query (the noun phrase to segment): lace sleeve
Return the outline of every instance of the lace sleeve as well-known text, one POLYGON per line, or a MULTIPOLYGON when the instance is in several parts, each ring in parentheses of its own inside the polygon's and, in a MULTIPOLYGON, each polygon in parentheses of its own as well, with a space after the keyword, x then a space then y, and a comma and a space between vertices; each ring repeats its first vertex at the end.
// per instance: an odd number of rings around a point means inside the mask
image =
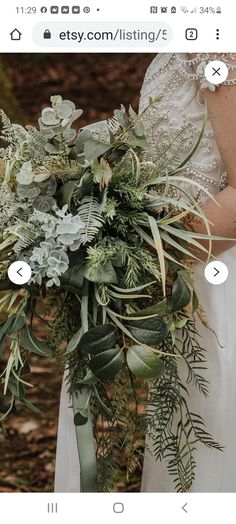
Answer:
POLYGON ((236 54, 232 53, 224 53, 220 54, 209 54, 204 57, 201 55, 196 55, 200 59, 196 68, 196 74, 198 79, 200 83, 200 90, 209 89, 212 91, 214 91, 219 87, 209 82, 205 77, 205 68, 207 64, 211 61, 215 60, 219 60, 223 62, 227 65, 229 72, 228 79, 220 85, 236 85, 236 54))
POLYGON ((197 54, 191 57, 187 55, 188 58, 182 57, 179 54, 177 59, 179 63, 179 67, 188 78, 199 82, 201 90, 208 89, 212 91, 216 90, 218 86, 211 83, 206 79, 205 74, 205 68, 210 61, 216 60, 220 60, 226 63, 229 70, 229 74, 227 79, 222 85, 236 85, 236 54, 232 53, 222 53, 220 54, 197 54))

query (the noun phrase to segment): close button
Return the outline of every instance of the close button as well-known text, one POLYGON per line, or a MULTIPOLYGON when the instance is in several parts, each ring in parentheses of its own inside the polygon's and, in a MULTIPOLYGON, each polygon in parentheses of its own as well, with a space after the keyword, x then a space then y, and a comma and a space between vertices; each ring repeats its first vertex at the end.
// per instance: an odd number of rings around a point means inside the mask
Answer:
POLYGON ((205 76, 208 81, 212 84, 217 85, 219 85, 226 81, 229 73, 228 67, 227 66, 223 61, 219 61, 215 60, 216 61, 210 61, 205 68, 205 76))

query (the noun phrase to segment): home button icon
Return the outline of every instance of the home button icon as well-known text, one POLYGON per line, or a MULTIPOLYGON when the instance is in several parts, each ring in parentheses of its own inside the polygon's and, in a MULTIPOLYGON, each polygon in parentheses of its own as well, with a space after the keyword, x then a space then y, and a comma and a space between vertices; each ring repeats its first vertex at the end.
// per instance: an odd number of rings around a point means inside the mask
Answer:
POLYGON ((14 41, 20 41, 22 36, 22 34, 16 27, 10 34, 11 40, 14 41))
POLYGON ((113 512, 116 513, 123 513, 124 511, 124 504, 120 502, 117 502, 113 504, 113 512))

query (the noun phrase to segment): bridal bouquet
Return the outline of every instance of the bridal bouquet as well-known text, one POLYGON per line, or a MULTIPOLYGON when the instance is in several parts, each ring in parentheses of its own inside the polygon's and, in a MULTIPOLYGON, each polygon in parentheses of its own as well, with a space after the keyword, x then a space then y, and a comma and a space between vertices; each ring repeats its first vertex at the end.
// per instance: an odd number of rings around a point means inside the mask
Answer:
MULTIPOLYGON (((27 389, 32 386, 30 379, 30 353, 57 359, 65 368, 78 445, 83 491, 112 491, 122 455, 126 457, 128 478, 141 463, 144 450, 144 435, 150 435, 154 440, 154 452, 157 460, 165 459, 177 491, 188 491, 196 474, 194 452, 197 442, 220 449, 206 429, 201 414, 191 412, 188 406, 188 387, 195 387, 206 397, 209 385, 203 375, 206 364, 206 348, 202 348, 198 340, 196 318, 201 312, 191 275, 191 260, 198 259, 197 253, 208 251, 198 241, 205 236, 193 233, 191 226, 193 220, 204 220, 209 232, 209 227, 197 200, 181 186, 204 191, 198 183, 182 176, 181 172, 198 147, 204 132, 204 127, 190 155, 182 162, 177 158, 188 129, 182 129, 165 151, 160 151, 157 160, 152 160, 154 152, 145 134, 143 114, 160 101, 150 99, 148 106, 140 116, 130 107, 127 111, 122 105, 107 122, 75 131, 71 126, 82 113, 71 101, 53 95, 51 107, 43 109, 39 122, 39 129, 12 124, 2 110, 2 138, 7 144, 0 151, 0 292, 1 331, 0 337, 1 375, 0 415, 2 431, 8 415, 23 405, 37 411, 27 398, 27 389), (31 280, 22 287, 12 284, 7 275, 10 264, 17 260, 28 262, 32 271, 31 280), (45 335, 41 340, 35 335, 35 327, 40 324, 45 335), (173 191, 177 186, 179 194, 178 198, 173 191)), ((212 241, 210 233, 204 237, 212 241)))

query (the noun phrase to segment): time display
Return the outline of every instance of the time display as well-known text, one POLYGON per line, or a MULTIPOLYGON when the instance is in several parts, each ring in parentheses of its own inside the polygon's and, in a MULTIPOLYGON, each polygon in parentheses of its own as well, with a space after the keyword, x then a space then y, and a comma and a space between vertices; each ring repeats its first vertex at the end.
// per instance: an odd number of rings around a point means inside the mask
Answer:
POLYGON ((25 7, 16 7, 16 10, 17 14, 30 14, 28 15, 36 14, 37 12, 37 8, 34 6, 29 6, 25 7))

